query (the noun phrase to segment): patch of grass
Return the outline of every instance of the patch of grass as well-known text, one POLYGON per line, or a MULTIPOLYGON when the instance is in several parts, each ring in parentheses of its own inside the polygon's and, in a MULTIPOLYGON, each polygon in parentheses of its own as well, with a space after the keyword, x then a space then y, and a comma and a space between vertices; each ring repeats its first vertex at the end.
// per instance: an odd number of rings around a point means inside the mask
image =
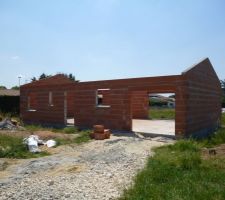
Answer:
POLYGON ((70 127, 60 128, 44 127, 40 125, 25 125, 26 130, 33 132, 36 131, 50 131, 56 133, 74 134, 78 133, 78 129, 75 127, 70 127))
POLYGON ((43 127, 40 125, 36 125, 30 124, 32 125, 25 125, 25 129, 32 132, 37 131, 52 130, 51 128, 47 128, 43 127))
POLYGON ((86 131, 80 131, 78 134, 78 136, 72 139, 73 138, 58 138, 56 139, 57 143, 57 145, 75 144, 79 144, 87 142, 90 140, 91 140, 90 135, 90 131, 88 130, 86 131))
POLYGON ((216 146, 222 144, 224 144, 225 142, 225 128, 221 128, 217 130, 213 135, 206 139, 199 141, 203 147, 211 147, 216 146))
POLYGON ((145 168, 135 177, 133 186, 129 189, 125 191, 120 200, 143 200, 147 199, 180 200, 187 200, 191 199, 196 200, 209 200, 214 199, 219 200, 225 199, 225 159, 221 158, 206 160, 201 159, 200 152, 201 144, 193 140, 182 140, 172 145, 164 146, 156 149, 154 157, 150 158, 145 168))
POLYGON ((61 129, 57 129, 55 128, 50 131, 54 132, 59 133, 71 134, 75 134, 79 133, 78 129, 77 128, 73 126, 74 127, 66 127, 61 129))
POLYGON ((86 131, 82 131, 80 132, 78 137, 75 138, 74 142, 78 144, 85 143, 83 142, 87 142, 91 139, 90 136, 90 131, 88 130, 86 131))
POLYGON ((169 108, 162 108, 150 107, 149 112, 149 119, 175 119, 175 109, 169 108))
POLYGON ((5 158, 3 157, 12 158, 32 158, 44 156, 49 155, 49 154, 45 152, 37 153, 39 154, 34 154, 29 152, 26 145, 22 143, 24 142, 23 141, 21 137, 18 137, 6 135, 0 135, 0 158, 5 158))

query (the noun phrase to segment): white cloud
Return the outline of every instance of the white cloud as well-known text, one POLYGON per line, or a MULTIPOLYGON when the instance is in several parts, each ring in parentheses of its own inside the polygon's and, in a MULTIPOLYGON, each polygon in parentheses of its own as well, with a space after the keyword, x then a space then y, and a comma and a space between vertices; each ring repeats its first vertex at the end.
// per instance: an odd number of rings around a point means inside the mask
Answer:
POLYGON ((11 59, 13 60, 17 60, 21 57, 17 56, 12 56, 11 59))

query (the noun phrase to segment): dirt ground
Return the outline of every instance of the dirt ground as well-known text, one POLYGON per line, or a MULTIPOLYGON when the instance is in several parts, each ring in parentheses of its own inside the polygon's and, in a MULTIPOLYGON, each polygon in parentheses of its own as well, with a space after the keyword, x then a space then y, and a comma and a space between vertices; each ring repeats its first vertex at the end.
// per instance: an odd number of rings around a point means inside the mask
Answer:
POLYGON ((143 168, 149 156, 153 155, 152 148, 174 142, 173 140, 166 138, 159 137, 153 138, 138 137, 133 134, 116 134, 107 140, 99 141, 93 140, 87 143, 80 145, 69 145, 61 146, 52 149, 52 155, 34 159, 0 159, 1 162, 6 161, 8 165, 5 170, 0 171, 0 200, 13 199, 21 200, 28 199, 54 199, 89 200, 97 199, 102 200, 118 198, 125 188, 126 188, 132 183, 132 179, 139 170, 143 168))
POLYGON ((204 159, 217 158, 225 158, 225 144, 222 144, 216 147, 210 148, 206 148, 202 149, 202 153, 201 151, 202 156, 204 159))
POLYGON ((30 135, 38 135, 40 139, 45 140, 60 138, 65 139, 75 138, 78 135, 76 134, 70 134, 56 133, 49 131, 20 131, 14 130, 10 131, 6 130, 2 130, 1 129, 0 134, 5 135, 13 136, 22 137, 24 138, 29 136, 30 135))

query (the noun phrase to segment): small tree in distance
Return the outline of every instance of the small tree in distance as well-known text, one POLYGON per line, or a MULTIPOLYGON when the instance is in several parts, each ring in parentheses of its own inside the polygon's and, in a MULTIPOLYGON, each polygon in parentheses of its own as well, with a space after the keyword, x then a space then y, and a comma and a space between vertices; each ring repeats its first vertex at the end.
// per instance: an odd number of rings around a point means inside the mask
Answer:
POLYGON ((47 78, 51 76, 52 75, 47 75, 44 73, 42 73, 39 78, 39 80, 47 78))
POLYGON ((6 90, 8 88, 6 87, 1 85, 0 88, 2 90, 6 90))
POLYGON ((14 86, 10 89, 17 90, 21 89, 17 86, 14 86))
MULTIPOLYGON (((38 77, 40 78, 33 77, 32 79, 31 77, 31 82, 38 81, 36 80, 40 80, 53 76, 51 75, 47 75, 44 73, 43 73, 38 77)), ((62 74, 69 79, 73 81, 76 81, 75 77, 72 73, 68 74, 59 73, 57 74, 62 74)))
POLYGON ((32 77, 34 78, 31 78, 31 82, 37 81, 36 77, 32 77))

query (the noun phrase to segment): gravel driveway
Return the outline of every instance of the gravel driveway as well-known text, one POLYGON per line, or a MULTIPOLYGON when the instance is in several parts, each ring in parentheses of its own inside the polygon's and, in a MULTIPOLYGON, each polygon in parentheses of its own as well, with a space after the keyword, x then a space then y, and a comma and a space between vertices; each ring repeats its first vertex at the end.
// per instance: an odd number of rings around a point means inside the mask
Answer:
POLYGON ((9 160, 12 164, 4 171, 0 171, 0 200, 13 199, 17 200, 40 199, 44 200, 51 199, 92 200, 97 199, 101 200, 114 199, 120 196, 124 189, 129 186, 133 178, 139 169, 143 168, 146 162, 146 158, 150 155, 153 155, 150 148, 173 142, 172 140, 161 138, 153 138, 155 139, 135 137, 133 135, 127 136, 112 136, 111 139, 102 141, 94 141, 78 146, 60 146, 53 150, 55 154, 49 156, 36 159, 20 160, 9 160))

